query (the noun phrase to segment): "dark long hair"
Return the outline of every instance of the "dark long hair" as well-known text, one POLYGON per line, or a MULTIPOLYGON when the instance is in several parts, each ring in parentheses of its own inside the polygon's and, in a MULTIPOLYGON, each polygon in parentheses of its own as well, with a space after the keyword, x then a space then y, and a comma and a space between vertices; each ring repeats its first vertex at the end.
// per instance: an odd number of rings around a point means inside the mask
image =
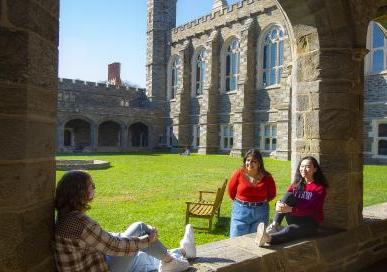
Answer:
POLYGON ((265 169, 263 160, 262 155, 258 149, 249 149, 245 154, 243 158, 243 167, 245 167, 245 164, 248 157, 252 157, 256 159, 257 160, 259 165, 259 169, 260 169, 263 175, 272 175, 265 169))
POLYGON ((326 178, 323 173, 321 168, 318 162, 314 157, 310 156, 306 156, 299 161, 294 177, 292 184, 294 186, 298 188, 299 189, 303 189, 306 183, 305 179, 301 176, 300 170, 300 166, 303 160, 310 160, 315 168, 316 168, 316 172, 313 175, 314 183, 321 185, 326 188, 330 187, 329 186, 329 185, 326 178))
POLYGON ((92 180, 91 176, 86 171, 75 170, 65 173, 59 182, 56 189, 55 204, 59 216, 64 215, 70 212, 75 211, 85 211, 91 208, 88 204, 90 201, 88 194, 88 187, 92 180))

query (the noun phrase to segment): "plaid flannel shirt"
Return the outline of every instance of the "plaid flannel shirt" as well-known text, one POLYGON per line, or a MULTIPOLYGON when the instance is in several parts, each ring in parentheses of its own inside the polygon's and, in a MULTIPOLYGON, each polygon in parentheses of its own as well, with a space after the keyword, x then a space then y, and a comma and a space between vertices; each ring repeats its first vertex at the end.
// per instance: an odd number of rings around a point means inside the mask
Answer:
POLYGON ((69 271, 74 272, 80 271, 99 272, 104 272, 109 271, 105 258, 106 255, 119 256, 133 255, 139 250, 149 246, 149 240, 141 241, 138 237, 124 238, 110 234, 102 229, 99 224, 83 213, 78 211, 74 211, 58 219, 55 226, 55 254, 57 267, 59 272, 65 272, 69 271))

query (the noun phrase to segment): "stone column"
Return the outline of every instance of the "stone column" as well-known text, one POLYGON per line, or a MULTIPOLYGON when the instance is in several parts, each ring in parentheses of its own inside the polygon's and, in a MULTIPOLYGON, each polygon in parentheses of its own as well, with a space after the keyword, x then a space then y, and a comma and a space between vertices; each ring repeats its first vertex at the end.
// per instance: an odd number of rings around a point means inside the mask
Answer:
POLYGON ((1 254, 0 271, 55 271, 52 246, 54 215, 53 205, 55 186, 55 159, 56 103, 57 97, 58 33, 59 1, 20 1, 0 0, 0 7, 0 114, 0 193, 0 250, 1 254))
POLYGON ((91 149, 93 152, 97 151, 98 147, 98 125, 96 123, 92 123, 91 125, 90 123, 91 134, 90 132, 91 138, 91 149))
POLYGON ((121 130, 120 132, 121 138, 120 136, 121 143, 120 141, 120 146, 122 150, 122 151, 126 151, 128 148, 128 129, 127 125, 123 124, 120 129, 121 130))
MULTIPOLYGON (((320 47, 316 39, 324 39, 316 32, 310 31, 306 33, 297 33, 297 47, 298 55, 296 71, 297 76, 296 89, 292 96, 293 103, 292 107, 292 167, 294 171, 300 158, 306 155, 313 155, 318 159, 330 183, 327 200, 325 205, 326 217, 325 223, 331 226, 348 229, 357 226, 362 220, 362 131, 363 97, 362 93, 363 85, 363 58, 366 51, 362 49, 329 47, 320 47)), ((345 38, 349 41, 351 39, 350 34, 345 38)))
POLYGON ((236 105, 232 119, 234 134, 234 140, 233 147, 230 155, 241 156, 250 148, 254 147, 254 110, 255 103, 254 86, 255 58, 256 31, 257 33, 254 20, 250 18, 245 21, 245 22, 241 32, 240 49, 240 59, 239 74, 236 105))
POLYGON ((181 76, 180 83, 178 87, 175 99, 176 100, 175 105, 174 112, 172 112, 174 134, 178 140, 178 146, 189 146, 191 143, 190 138, 189 115, 190 99, 190 95, 191 61, 191 55, 192 47, 191 42, 187 40, 184 43, 184 47, 180 50, 179 55, 181 59, 181 68, 180 66, 181 76))
POLYGON ((217 153, 219 146, 219 129, 216 112, 217 110, 217 97, 219 89, 219 59, 220 51, 219 30, 214 30, 209 37, 206 44, 206 76, 203 90, 202 103, 200 113, 200 143, 198 153, 202 154, 217 153))
POLYGON ((291 130, 290 121, 291 117, 290 106, 291 83, 291 74, 292 66, 290 65, 283 68, 281 82, 281 89, 285 95, 283 96, 282 103, 278 105, 277 110, 278 110, 277 129, 277 142, 276 153, 275 158, 283 160, 290 160, 291 156, 291 130))
POLYGON ((57 152, 61 152, 63 150, 64 146, 64 124, 62 122, 58 122, 56 130, 56 150, 57 152))

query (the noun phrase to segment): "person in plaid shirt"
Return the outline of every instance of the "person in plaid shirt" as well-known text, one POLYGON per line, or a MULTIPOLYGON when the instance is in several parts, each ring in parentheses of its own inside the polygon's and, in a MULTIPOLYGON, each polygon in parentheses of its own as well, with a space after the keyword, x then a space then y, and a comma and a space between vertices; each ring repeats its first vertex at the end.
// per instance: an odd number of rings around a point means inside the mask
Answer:
POLYGON ((59 182, 56 190, 55 207, 57 211, 57 220, 55 224, 55 254, 56 264, 59 272, 75 272, 79 271, 102 272, 109 271, 113 272, 148 271, 140 268, 141 266, 136 259, 137 253, 144 252, 161 262, 153 262, 159 264, 158 271, 173 271, 178 272, 188 269, 189 264, 186 258, 196 258, 196 250, 193 235, 192 226, 187 225, 185 235, 180 244, 179 252, 181 257, 169 253, 167 249, 158 239, 157 229, 141 222, 133 223, 123 234, 114 234, 103 230, 99 224, 84 213, 90 208, 89 203, 94 198, 95 185, 90 175, 83 171, 70 171, 65 174, 59 182))

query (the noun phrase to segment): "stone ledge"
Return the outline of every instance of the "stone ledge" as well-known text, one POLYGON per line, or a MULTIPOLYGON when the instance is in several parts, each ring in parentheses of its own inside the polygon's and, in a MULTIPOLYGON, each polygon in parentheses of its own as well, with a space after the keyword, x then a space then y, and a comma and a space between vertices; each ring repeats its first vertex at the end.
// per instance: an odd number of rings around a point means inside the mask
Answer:
POLYGON ((224 240, 199 246, 197 250, 199 256, 193 260, 193 268, 189 271, 258 271, 262 272, 277 271, 357 271, 374 263, 384 258, 387 254, 387 203, 365 208, 363 212, 364 216, 364 224, 350 230, 328 235, 325 232, 322 237, 317 237, 316 239, 304 240, 277 246, 264 247, 260 248, 255 245, 255 234, 251 234, 240 237, 224 240))

